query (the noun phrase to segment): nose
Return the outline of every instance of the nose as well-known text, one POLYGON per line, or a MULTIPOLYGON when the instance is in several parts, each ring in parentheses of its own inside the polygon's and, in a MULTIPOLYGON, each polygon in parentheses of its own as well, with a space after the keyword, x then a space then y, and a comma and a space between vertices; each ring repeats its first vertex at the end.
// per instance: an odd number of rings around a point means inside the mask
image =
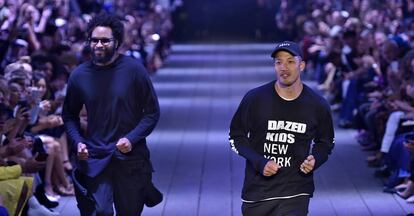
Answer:
POLYGON ((103 45, 100 39, 96 45, 96 47, 103 47, 103 45))
POLYGON ((287 68, 287 64, 286 63, 282 63, 279 65, 279 69, 282 70, 286 70, 287 68))

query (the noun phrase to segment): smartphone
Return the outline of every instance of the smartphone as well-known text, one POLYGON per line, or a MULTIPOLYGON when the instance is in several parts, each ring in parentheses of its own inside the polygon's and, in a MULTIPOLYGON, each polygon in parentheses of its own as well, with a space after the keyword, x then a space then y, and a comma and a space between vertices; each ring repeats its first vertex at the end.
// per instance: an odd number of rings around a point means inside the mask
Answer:
POLYGON ((29 105, 27 100, 21 100, 19 101, 18 101, 17 105, 21 108, 29 108, 29 105))
POLYGON ((34 101, 36 102, 40 102, 41 100, 41 91, 37 89, 32 89, 30 94, 34 101))
POLYGON ((39 152, 35 159, 37 161, 42 162, 47 160, 48 154, 43 152, 40 153, 39 152))

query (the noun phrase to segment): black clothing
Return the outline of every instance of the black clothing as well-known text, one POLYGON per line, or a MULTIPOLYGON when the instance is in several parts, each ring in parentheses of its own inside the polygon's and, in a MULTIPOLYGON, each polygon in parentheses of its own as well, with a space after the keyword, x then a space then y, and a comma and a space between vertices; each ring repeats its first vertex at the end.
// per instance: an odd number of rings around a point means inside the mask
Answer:
POLYGON ((137 60, 121 55, 112 64, 105 66, 98 66, 89 61, 78 66, 71 74, 68 83, 68 88, 63 109, 63 118, 68 135, 73 141, 75 149, 79 142, 86 143, 90 159, 86 161, 78 161, 78 168, 81 172, 91 177, 98 175, 107 165, 113 156, 123 160, 133 158, 149 159, 149 151, 146 145, 146 138, 153 130, 159 118, 159 104, 150 79, 144 67, 137 60), (84 103, 86 107, 88 123, 86 135, 80 132, 79 121, 79 113, 84 103), (115 145, 119 139, 125 137, 132 143, 132 151, 128 153, 124 154, 118 151, 115 145))
POLYGON ((286 199, 281 199, 268 201, 264 202, 246 203, 242 203, 242 212, 243 216, 307 216, 308 212, 310 197, 308 196, 299 196, 294 198, 286 199))
POLYGON ((76 177, 79 183, 86 188, 88 188, 86 194, 79 191, 79 187, 75 184, 76 200, 77 200, 79 209, 82 216, 98 215, 101 216, 110 216, 114 215, 113 212, 112 203, 114 203, 117 214, 115 215, 141 215, 146 198, 145 187, 150 184, 152 172, 150 165, 146 160, 120 160, 116 158, 113 158, 110 164, 100 173, 94 177, 89 177, 80 173, 78 173, 76 177))
POLYGON ((249 203, 278 199, 285 199, 300 196, 312 195, 314 190, 313 173, 305 174, 300 171, 300 166, 310 153, 315 157, 315 164, 314 171, 326 161, 334 145, 334 134, 331 114, 329 105, 323 98, 315 93, 307 86, 303 84, 303 89, 298 98, 288 101, 281 98, 275 90, 275 80, 260 87, 253 89, 246 94, 232 120, 230 128, 230 143, 233 150, 237 153, 246 158, 245 176, 242 194, 242 200, 249 203), (281 167, 275 175, 268 177, 263 176, 262 172, 267 162, 272 159, 281 167))

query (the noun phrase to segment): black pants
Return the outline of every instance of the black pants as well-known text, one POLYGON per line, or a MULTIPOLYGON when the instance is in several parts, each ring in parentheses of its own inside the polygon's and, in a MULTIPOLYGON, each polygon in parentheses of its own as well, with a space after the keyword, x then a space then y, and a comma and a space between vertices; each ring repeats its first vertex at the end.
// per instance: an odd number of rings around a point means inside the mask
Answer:
POLYGON ((309 196, 300 196, 292 198, 266 201, 253 203, 242 203, 242 212, 244 216, 306 216, 308 213, 309 200, 309 196))
POLYGON ((144 160, 123 160, 113 159, 103 172, 97 176, 92 178, 78 173, 77 178, 78 181, 87 191, 86 195, 75 187, 76 199, 78 203, 78 207, 82 216, 110 216, 114 214, 113 209, 113 203, 118 216, 136 216, 141 214, 145 200, 145 188, 151 181, 152 171, 149 162, 144 160))

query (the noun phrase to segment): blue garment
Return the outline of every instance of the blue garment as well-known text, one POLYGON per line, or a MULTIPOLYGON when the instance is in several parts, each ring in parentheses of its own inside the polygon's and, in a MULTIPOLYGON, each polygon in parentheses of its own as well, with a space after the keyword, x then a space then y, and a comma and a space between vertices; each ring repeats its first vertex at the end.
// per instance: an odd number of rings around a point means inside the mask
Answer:
POLYGON ((409 172, 410 160, 410 154, 403 144, 406 140, 405 135, 407 134, 399 134, 394 140, 392 144, 388 153, 387 155, 386 153, 385 161, 388 167, 392 170, 399 171, 399 170, 403 170, 409 172))
POLYGON ((9 216, 9 215, 6 208, 2 206, 0 206, 0 216, 9 216))
POLYGON ((76 149, 77 144, 81 142, 86 144, 88 149, 89 157, 87 161, 78 161, 77 166, 81 172, 91 177, 98 175, 108 164, 113 156, 121 160, 133 158, 144 159, 149 159, 149 151, 146 144, 146 138, 153 130, 160 116, 158 100, 147 72, 139 61, 130 57, 120 55, 114 62, 106 66, 98 66, 90 61, 84 63, 79 66, 72 72, 68 82, 68 88, 65 100, 62 114, 67 133, 73 142, 74 149, 76 149), (124 154, 118 151, 115 145, 120 138, 126 138, 132 143, 133 147, 131 152, 124 154), (88 125, 86 134, 81 134, 79 123, 79 113, 85 103, 87 113, 88 125))

